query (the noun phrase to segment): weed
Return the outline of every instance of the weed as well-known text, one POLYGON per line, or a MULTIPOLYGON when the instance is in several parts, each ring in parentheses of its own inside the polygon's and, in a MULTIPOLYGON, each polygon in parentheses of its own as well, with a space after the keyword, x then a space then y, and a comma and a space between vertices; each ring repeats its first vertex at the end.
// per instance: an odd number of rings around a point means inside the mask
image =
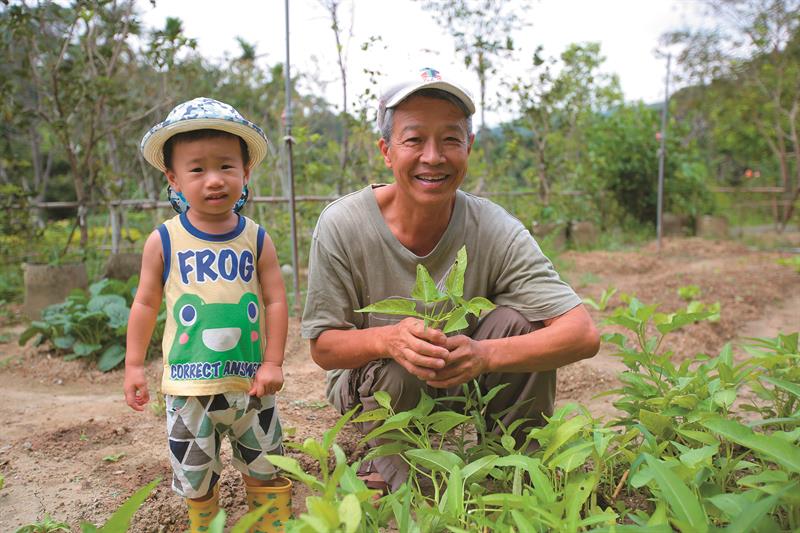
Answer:
POLYGON ((788 266, 794 269, 798 273, 800 273, 800 255, 796 255, 788 258, 782 258, 777 260, 778 264, 788 266))
POLYGON ((112 463, 116 463, 126 455, 124 452, 116 454, 113 454, 103 457, 103 461, 109 462, 112 463))
POLYGON ((677 292, 682 299, 686 301, 690 301, 695 300, 699 298, 701 294, 701 289, 696 285, 687 285, 678 288, 677 292))
POLYGON ((72 530, 67 522, 58 522, 54 520, 48 515, 46 514, 43 520, 23 526, 16 531, 16 533, 49 533, 64 532, 68 533, 72 530))
POLYGON ((166 401, 161 391, 157 391, 154 399, 149 405, 151 412, 155 415, 161 418, 166 418, 166 401))
POLYGON ((590 306, 596 310, 601 311, 605 311, 611 298, 612 298, 617 291, 617 289, 613 287, 609 287, 602 292, 599 303, 592 299, 588 297, 583 299, 583 303, 590 306))

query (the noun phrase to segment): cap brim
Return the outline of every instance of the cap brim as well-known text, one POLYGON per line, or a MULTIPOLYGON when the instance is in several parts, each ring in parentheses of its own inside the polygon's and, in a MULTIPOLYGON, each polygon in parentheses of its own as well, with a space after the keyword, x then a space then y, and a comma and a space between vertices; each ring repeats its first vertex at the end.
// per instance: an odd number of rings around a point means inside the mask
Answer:
POLYGON ((454 95, 466 106, 470 114, 474 114, 476 109, 473 101, 470 95, 464 90, 456 85, 445 81, 435 80, 436 81, 424 82, 410 86, 400 90, 386 101, 385 108, 393 108, 412 94, 421 90, 428 89, 439 89, 454 95))
POLYGON ((265 158, 269 148, 266 138, 258 133, 254 125, 248 125, 224 119, 197 118, 183 120, 161 127, 155 126, 145 137, 142 142, 141 152, 146 161, 163 172, 167 171, 163 156, 163 146, 168 139, 176 134, 203 129, 211 129, 223 131, 241 137, 247 145, 250 159, 248 168, 254 168, 265 158))

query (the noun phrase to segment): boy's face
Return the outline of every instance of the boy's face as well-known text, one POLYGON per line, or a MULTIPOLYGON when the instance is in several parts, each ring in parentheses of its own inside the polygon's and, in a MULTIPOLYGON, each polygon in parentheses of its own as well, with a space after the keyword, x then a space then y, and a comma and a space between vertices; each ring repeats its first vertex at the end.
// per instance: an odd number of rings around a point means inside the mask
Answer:
POLYGON ((196 214, 215 215, 229 215, 234 205, 241 195, 244 185, 249 181, 250 171, 244 166, 238 137, 232 136, 225 136, 181 142, 177 142, 173 149, 171 168, 167 170, 166 176, 173 189, 183 193, 191 208, 196 214))

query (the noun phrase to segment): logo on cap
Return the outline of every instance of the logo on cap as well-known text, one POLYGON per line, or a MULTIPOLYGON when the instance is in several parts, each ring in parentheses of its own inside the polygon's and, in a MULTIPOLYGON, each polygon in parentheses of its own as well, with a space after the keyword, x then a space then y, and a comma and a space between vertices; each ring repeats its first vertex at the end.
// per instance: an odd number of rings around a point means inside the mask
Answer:
POLYGON ((440 72, 432 68, 428 67, 421 69, 420 73, 421 79, 422 77, 423 82, 429 82, 434 81, 441 80, 440 72))

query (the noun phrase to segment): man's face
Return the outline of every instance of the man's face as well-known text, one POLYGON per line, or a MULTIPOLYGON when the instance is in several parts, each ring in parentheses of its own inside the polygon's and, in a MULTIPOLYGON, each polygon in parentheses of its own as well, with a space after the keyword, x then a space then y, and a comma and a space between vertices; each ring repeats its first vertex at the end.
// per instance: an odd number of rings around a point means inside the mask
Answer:
POLYGON ((466 119, 463 112, 455 105, 445 100, 421 96, 412 96, 395 108, 390 142, 380 139, 379 145, 387 167, 392 169, 398 189, 419 204, 434 204, 452 200, 467 171, 467 161, 475 136, 468 136, 466 119))

